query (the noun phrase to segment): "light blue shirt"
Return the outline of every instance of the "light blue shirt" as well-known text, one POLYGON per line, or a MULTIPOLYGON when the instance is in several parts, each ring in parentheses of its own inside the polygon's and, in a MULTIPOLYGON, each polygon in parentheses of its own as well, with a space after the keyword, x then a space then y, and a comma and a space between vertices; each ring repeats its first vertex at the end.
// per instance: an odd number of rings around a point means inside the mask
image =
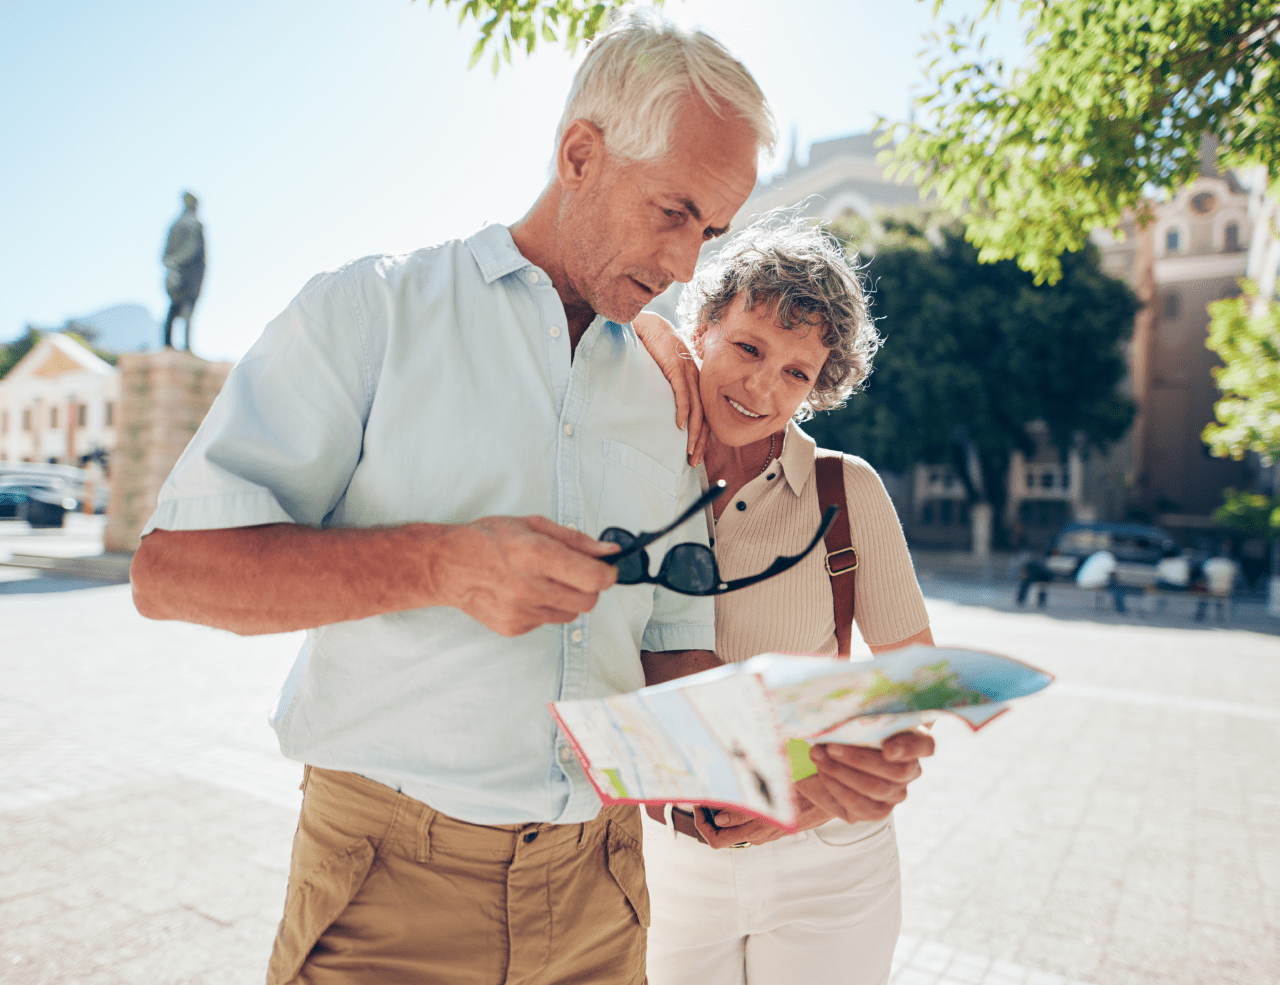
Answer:
MULTIPOLYGON (((700 493, 697 475, 685 463, 685 434, 675 428, 672 391, 630 327, 596 318, 571 356, 565 311, 548 277, 519 253, 506 227, 491 224, 469 239, 405 255, 366 258, 313 278, 234 369, 218 399, 164 486, 147 529, 212 529, 289 521, 316 527, 370 527, 420 522, 465 523, 486 515, 540 515, 595 536, 611 525, 638 532, 660 528, 700 493)), ((471 823, 579 822, 595 816, 600 803, 547 710, 548 701, 605 696, 644 686, 639 650, 715 649, 713 603, 642 585, 607 589, 593 610, 567 625, 547 625, 517 638, 503 638, 456 608, 429 607, 311 629, 271 717, 285 756, 321 767, 357 772, 471 823)), ((654 568, 670 542, 707 541, 701 516, 649 548, 654 568)))

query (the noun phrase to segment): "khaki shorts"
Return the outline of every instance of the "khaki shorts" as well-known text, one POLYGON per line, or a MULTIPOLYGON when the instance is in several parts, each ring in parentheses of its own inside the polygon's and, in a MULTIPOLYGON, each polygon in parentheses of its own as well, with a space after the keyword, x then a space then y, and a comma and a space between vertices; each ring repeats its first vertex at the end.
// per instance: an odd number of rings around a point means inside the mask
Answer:
POLYGON ((294 843, 286 904, 269 965, 267 984, 418 985, 546 985, 576 982, 631 984, 643 982, 649 903, 644 877, 639 814, 634 807, 604 808, 596 819, 583 824, 474 825, 448 817, 422 803, 359 775, 307 767, 301 816, 294 843))

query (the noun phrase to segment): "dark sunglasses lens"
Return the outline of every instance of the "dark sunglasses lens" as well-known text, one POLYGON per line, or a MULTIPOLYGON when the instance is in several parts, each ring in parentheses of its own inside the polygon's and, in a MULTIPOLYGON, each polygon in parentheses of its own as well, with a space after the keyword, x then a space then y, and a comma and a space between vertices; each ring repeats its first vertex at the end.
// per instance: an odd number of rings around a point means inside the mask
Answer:
POLYGON ((718 577, 713 552, 703 544, 678 544, 670 549, 663 560, 659 580, 677 591, 690 594, 705 594, 717 584, 718 577))
MULTIPOLYGON (((648 559, 645 551, 640 550, 615 562, 618 569, 618 584, 635 584, 643 581, 648 567, 648 559)), ((620 528, 607 528, 598 539, 603 542, 617 544, 623 551, 635 542, 636 538, 630 533, 620 528)))

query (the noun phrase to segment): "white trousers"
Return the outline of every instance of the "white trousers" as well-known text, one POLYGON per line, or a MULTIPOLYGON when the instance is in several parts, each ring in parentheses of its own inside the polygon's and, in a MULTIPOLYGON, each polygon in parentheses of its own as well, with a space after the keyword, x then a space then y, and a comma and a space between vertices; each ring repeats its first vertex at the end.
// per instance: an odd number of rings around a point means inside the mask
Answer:
POLYGON ((900 870, 892 819, 850 825, 837 820, 802 834, 747 848, 715 850, 643 815, 646 871, 653 916, 648 938, 648 984, 655 985, 883 985, 887 982, 901 922, 900 870))

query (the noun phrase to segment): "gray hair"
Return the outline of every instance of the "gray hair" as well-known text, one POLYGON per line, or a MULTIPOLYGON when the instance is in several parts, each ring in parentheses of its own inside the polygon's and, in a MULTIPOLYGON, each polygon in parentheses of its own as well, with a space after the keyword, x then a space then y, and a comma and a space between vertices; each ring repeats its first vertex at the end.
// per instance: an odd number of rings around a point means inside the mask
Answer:
POLYGON ((762 93, 749 71, 718 42, 702 31, 684 31, 647 8, 623 9, 608 27, 590 43, 585 59, 575 76, 556 134, 557 147, 566 126, 574 119, 586 118, 602 132, 607 149, 618 158, 632 162, 657 160, 668 153, 677 116, 683 102, 695 93, 721 118, 728 112, 742 118, 755 132, 758 152, 772 153, 776 140, 774 121, 762 93))
POLYGON ((838 408, 870 375, 873 357, 882 342, 869 315, 869 301, 855 260, 826 226, 818 225, 791 212, 780 210, 770 213, 732 237, 717 255, 700 267, 682 293, 678 305, 679 331, 689 344, 700 327, 717 325, 741 297, 746 312, 762 304, 774 309, 776 320, 788 330, 803 326, 820 329, 822 344, 830 350, 811 392, 796 413, 797 420, 807 420, 816 411, 838 408))

